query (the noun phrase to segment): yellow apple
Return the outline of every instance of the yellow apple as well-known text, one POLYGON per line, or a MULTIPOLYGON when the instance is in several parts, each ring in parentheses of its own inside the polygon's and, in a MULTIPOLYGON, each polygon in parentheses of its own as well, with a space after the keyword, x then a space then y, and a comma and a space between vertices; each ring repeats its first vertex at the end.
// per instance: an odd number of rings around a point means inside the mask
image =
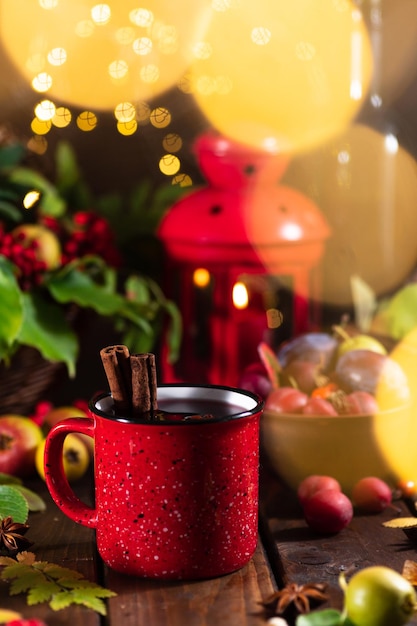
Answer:
POLYGON ((30 476, 35 471, 35 454, 38 446, 43 437, 42 430, 35 422, 28 418, 17 414, 6 414, 0 416, 0 472, 22 477, 30 476))
MULTIPOLYGON (((47 431, 57 423, 66 419, 73 417, 87 417, 86 412, 77 407, 69 405, 63 405, 52 409, 46 414, 43 422, 47 431)), ((89 436, 76 433, 73 433, 84 442, 90 454, 93 454, 94 448, 93 439, 89 436)))
POLYGON ((61 248, 60 243, 56 235, 50 229, 38 224, 25 224, 15 228, 12 232, 13 235, 23 234, 25 240, 29 242, 36 241, 38 245, 37 254, 38 259, 45 262, 47 269, 55 269, 61 264, 61 248))
MULTIPOLYGON (((89 467, 90 457, 86 446, 80 438, 73 434, 68 434, 64 441, 63 452, 63 463, 64 471, 68 481, 72 482, 77 480, 83 476, 89 467)), ((36 450, 36 454, 35 458, 36 468, 41 478, 45 481, 44 462, 44 454, 46 439, 42 439, 36 450)))

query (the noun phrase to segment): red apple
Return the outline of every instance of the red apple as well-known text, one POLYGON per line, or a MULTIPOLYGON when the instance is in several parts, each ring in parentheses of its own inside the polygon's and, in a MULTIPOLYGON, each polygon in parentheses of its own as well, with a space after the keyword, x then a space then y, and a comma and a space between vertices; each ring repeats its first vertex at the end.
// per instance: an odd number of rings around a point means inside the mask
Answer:
POLYGON ((301 413, 305 415, 318 416, 337 416, 338 414, 336 410, 331 403, 327 400, 323 398, 313 398, 308 399, 307 403, 301 408, 301 413))
POLYGON ((307 394, 293 387, 280 387, 273 390, 268 396, 265 403, 265 409, 279 413, 298 413, 307 402, 308 398, 307 394))
POLYGON ((42 430, 37 424, 27 417, 12 414, 0 415, 0 472, 21 477, 25 477, 30 475, 34 472, 35 466, 35 457, 36 449, 43 438, 42 430))

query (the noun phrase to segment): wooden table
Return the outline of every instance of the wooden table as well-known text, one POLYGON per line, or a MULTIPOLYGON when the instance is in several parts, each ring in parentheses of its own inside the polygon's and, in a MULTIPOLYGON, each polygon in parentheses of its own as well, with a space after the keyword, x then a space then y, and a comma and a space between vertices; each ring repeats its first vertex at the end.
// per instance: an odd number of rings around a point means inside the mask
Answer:
MULTIPOLYGON (((78 570, 87 578, 115 591, 117 595, 107 601, 108 615, 104 618, 90 610, 75 605, 55 613, 45 604, 28 607, 24 596, 9 597, 8 584, 0 582, 0 607, 16 609, 25 616, 42 618, 50 626, 60 626, 71 624, 78 626, 263 626, 271 616, 261 603, 275 590, 288 582, 324 582, 328 584, 329 601, 321 607, 341 608, 342 595, 338 585, 338 577, 341 571, 353 570, 374 564, 384 564, 401 572, 405 559, 417 560, 417 544, 411 544, 402 531, 382 528, 383 521, 401 514, 411 515, 405 503, 396 501, 399 510, 389 509, 382 514, 371 516, 355 516, 349 527, 337 535, 324 537, 318 536, 308 529, 293 495, 287 491, 263 464, 261 475, 260 537, 256 553, 248 565, 239 571, 223 577, 201 582, 158 582, 122 576, 105 568, 95 550, 94 532, 67 519, 54 505, 42 482, 37 481, 29 485, 42 495, 47 503, 47 511, 43 513, 31 513, 29 519, 30 529, 27 536, 35 543, 31 549, 39 560, 45 560, 78 570)), ((87 498, 91 488, 91 478, 77 488, 87 498)), ((409 623, 417 625, 417 616, 409 623)))

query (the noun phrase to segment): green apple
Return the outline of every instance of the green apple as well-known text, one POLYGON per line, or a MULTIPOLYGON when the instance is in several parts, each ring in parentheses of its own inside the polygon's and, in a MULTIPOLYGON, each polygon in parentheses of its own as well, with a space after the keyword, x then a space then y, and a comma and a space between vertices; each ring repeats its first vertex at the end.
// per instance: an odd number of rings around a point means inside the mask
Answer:
POLYGON ((381 354, 386 355, 387 351, 384 345, 377 339, 369 335, 362 333, 350 335, 348 331, 342 325, 334 325, 333 330, 340 343, 337 349, 337 358, 350 351, 359 350, 367 350, 381 354))
POLYGON ((358 334, 344 339, 338 348, 338 352, 337 353, 339 357, 349 351, 356 350, 369 350, 381 354, 386 355, 387 351, 381 342, 374 338, 368 335, 364 334, 358 334))
POLYGON ((20 415, 12 414, 0 415, 0 472, 16 476, 23 477, 29 476, 35 471, 35 456, 37 447, 44 437, 41 429, 35 422, 28 418, 20 415))

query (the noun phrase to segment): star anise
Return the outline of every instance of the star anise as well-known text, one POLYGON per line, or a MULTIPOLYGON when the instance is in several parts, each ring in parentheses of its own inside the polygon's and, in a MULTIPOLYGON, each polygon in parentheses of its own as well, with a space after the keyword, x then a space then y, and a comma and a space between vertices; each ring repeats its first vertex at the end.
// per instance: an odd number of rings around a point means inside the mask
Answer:
POLYGON ((273 611, 276 615, 280 615, 287 611, 291 606, 297 613, 308 613, 310 610, 310 602, 312 601, 320 603, 325 601, 328 597, 325 592, 327 586, 322 583, 309 583, 302 585, 294 583, 290 583, 267 598, 262 604, 273 611))
POLYGON ((13 553, 23 550, 31 546, 33 543, 24 536, 29 528, 28 524, 16 523, 10 515, 0 520, 0 552, 13 553))

